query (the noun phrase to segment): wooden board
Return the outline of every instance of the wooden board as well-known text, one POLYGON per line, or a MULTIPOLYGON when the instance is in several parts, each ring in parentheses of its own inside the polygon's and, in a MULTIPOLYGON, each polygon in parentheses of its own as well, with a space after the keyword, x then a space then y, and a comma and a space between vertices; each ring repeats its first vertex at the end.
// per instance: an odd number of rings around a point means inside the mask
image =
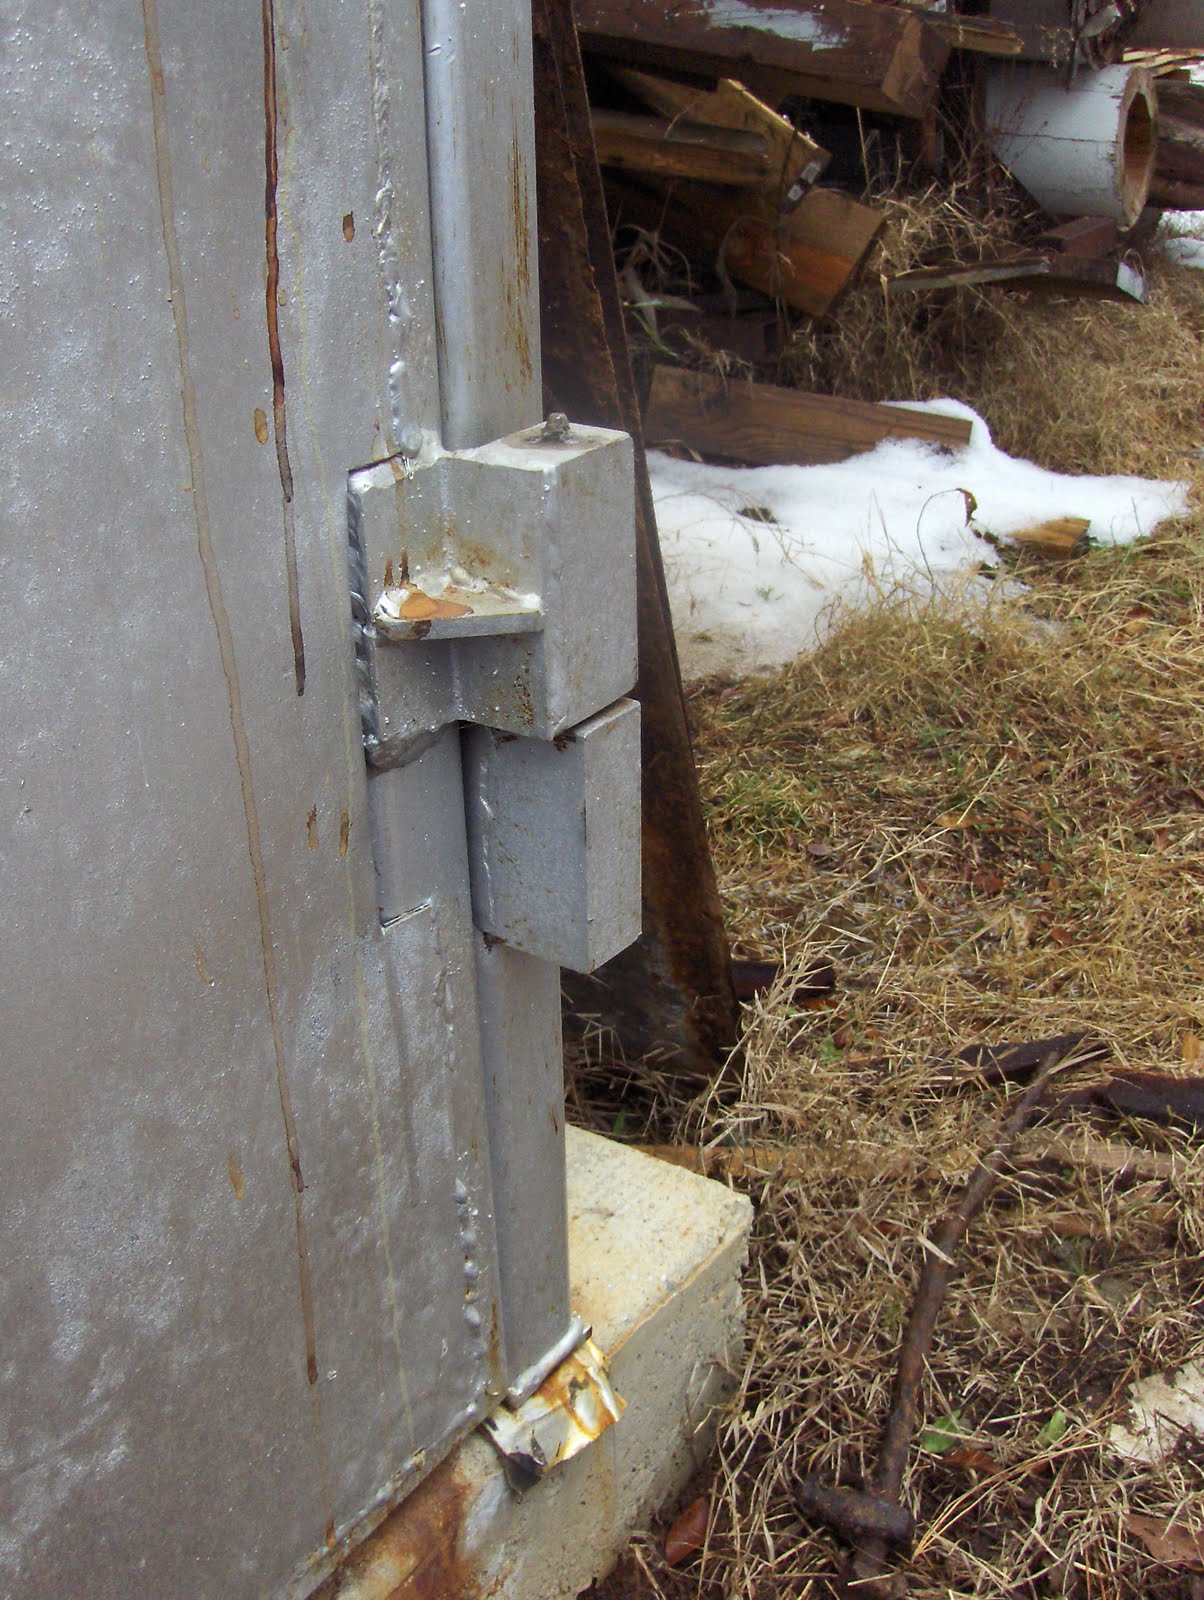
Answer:
POLYGON ((738 78, 749 90, 776 105, 790 93, 918 118, 933 106, 950 47, 944 38, 908 8, 846 0, 743 0, 737 6, 720 0, 682 0, 670 6, 662 0, 576 0, 575 14, 584 50, 644 68, 666 67, 683 73, 738 78))
POLYGON ((681 119, 669 120, 595 108, 590 113, 598 161, 603 165, 665 177, 680 177, 738 187, 763 187, 772 179, 767 141, 755 134, 708 127, 681 119))
POLYGON ((1149 294, 1144 273, 1136 257, 1098 259, 1064 254, 1045 256, 1033 253, 1007 259, 927 267, 896 275, 887 281, 889 291, 930 291, 969 286, 990 286, 1083 298, 1097 298, 1146 303, 1149 294))
POLYGON ((1119 236, 1117 223, 1112 218, 1096 217, 1083 217, 1070 220, 1047 229, 1038 236, 1037 243, 1044 249, 1074 256, 1101 257, 1116 247, 1119 236))
POLYGON ((871 449, 887 438, 913 438, 954 449, 969 443, 972 425, 966 420, 901 407, 872 404, 745 381, 726 381, 714 375, 660 365, 655 368, 644 429, 650 441, 676 440, 703 454, 758 465, 791 464, 808 465, 840 461, 871 449))
POLYGON ((761 187, 779 196, 783 206, 797 203, 805 189, 819 179, 831 159, 828 152, 732 79, 723 79, 713 90, 630 69, 613 68, 613 75, 628 91, 666 119, 681 118, 738 133, 753 134, 764 140, 768 151, 769 178, 761 187))

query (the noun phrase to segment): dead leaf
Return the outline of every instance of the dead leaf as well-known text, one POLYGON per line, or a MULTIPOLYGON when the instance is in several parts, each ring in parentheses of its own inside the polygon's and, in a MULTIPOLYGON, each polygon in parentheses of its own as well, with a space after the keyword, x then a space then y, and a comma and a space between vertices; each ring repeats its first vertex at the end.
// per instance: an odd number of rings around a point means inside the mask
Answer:
POLYGON ((709 1518, 709 1502, 706 1496, 699 1496, 680 1513, 667 1532, 664 1543, 664 1558, 667 1565, 672 1566, 678 1565, 701 1548, 705 1542, 709 1518))
POLYGON ((1000 1470, 1000 1464, 989 1454, 980 1450, 964 1447, 960 1447, 948 1453, 945 1458, 948 1464, 966 1471, 984 1474, 994 1474, 1000 1470))
POLYGON ((1193 1032, 1184 1033, 1181 1045, 1181 1056, 1184 1064, 1191 1065, 1199 1062, 1204 1052, 1204 1046, 1199 1035, 1193 1032))
POLYGON ((1138 1538, 1155 1561, 1168 1566, 1204 1573, 1204 1528, 1192 1529, 1183 1523, 1168 1522, 1165 1518, 1135 1513, 1131 1513, 1127 1519, 1128 1530, 1138 1538))
POLYGON ((1005 880, 999 873, 982 867, 972 874, 971 881, 974 888, 985 895, 997 895, 1003 892, 1005 885, 1005 880))

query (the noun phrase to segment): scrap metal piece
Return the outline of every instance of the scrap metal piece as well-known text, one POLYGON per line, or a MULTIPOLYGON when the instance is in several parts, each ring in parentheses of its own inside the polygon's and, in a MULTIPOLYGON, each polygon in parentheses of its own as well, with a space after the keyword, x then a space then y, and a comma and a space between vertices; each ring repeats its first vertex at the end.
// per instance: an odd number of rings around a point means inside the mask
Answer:
POLYGON ((526 1491, 559 1464, 579 1454, 619 1419, 626 1407, 610 1383, 605 1355, 590 1336, 542 1382, 533 1394, 517 1407, 503 1406, 480 1426, 502 1457, 506 1480, 517 1494, 526 1491))

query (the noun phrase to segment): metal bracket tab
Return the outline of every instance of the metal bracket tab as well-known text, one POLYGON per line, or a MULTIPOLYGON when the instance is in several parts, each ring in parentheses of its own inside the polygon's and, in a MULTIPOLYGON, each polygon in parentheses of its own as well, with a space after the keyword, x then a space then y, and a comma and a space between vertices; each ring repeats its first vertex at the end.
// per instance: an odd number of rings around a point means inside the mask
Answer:
POLYGON ((480 1426, 501 1455, 507 1481, 517 1494, 531 1487, 556 1466, 582 1452, 621 1417, 626 1405, 610 1383, 605 1355, 589 1336, 555 1368, 529 1397, 518 1406, 503 1405, 480 1426))
POLYGON ((634 488, 631 440, 625 433, 566 425, 535 427, 472 450, 434 454, 411 462, 396 458, 353 472, 348 480, 353 606, 366 749, 373 764, 388 766, 413 736, 458 720, 547 740, 594 714, 630 690, 636 671, 634 488))

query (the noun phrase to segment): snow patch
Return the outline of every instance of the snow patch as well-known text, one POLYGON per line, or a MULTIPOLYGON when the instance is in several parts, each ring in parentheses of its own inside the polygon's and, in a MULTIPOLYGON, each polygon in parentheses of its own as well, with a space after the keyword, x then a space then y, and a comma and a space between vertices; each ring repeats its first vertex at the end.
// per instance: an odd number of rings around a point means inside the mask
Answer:
POLYGON ((1131 1428, 1114 1425, 1109 1432, 1109 1442, 1114 1451, 1125 1460, 1146 1465, 1155 1465, 1174 1452, 1185 1437, 1197 1445, 1204 1441, 1204 1364, 1190 1363, 1169 1377, 1156 1374, 1130 1385, 1131 1428))
POLYGON ((1092 477, 1053 473, 998 451, 982 418, 959 402, 944 400, 911 407, 971 421, 970 444, 952 452, 911 440, 892 440, 840 464, 806 467, 725 468, 648 454, 658 525, 683 673, 689 678, 720 670, 749 671, 777 666, 819 643, 834 607, 854 607, 900 587, 917 594, 973 588, 980 565, 995 561, 995 551, 979 531, 1004 536, 1062 515, 1088 518, 1091 538, 1103 543, 1126 543, 1187 510, 1187 485, 1132 477, 1092 477))

